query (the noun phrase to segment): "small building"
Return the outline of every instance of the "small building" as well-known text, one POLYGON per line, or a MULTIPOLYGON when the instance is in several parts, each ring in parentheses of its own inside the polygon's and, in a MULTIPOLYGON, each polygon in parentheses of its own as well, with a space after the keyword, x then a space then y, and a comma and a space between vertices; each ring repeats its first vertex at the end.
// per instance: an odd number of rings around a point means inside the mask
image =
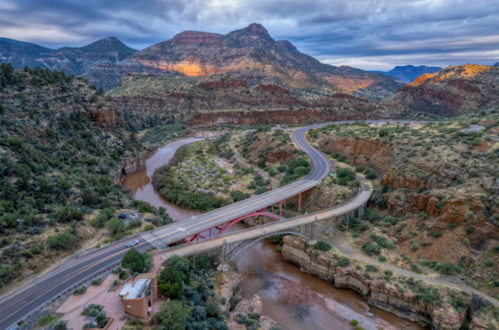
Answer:
POLYGON ((153 273, 139 274, 134 280, 125 284, 119 294, 120 298, 123 303, 125 312, 129 315, 141 319, 147 319, 151 316, 152 310, 152 303, 158 299, 158 290, 156 274, 153 273))

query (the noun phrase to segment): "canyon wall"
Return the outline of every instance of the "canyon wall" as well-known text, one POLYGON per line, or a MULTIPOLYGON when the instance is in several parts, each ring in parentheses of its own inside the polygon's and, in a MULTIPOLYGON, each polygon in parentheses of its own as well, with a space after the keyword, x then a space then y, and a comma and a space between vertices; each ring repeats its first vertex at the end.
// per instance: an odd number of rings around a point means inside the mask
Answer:
POLYGON ((226 111, 200 112, 194 115, 189 124, 194 127, 213 126, 238 125, 273 124, 288 124, 292 125, 303 124, 309 124, 322 122, 346 120, 367 119, 367 115, 362 113, 354 113, 335 111, 313 110, 273 110, 271 111, 226 111))
MULTIPOLYGON (((434 329, 441 330, 456 330, 460 329, 468 314, 467 310, 457 311, 446 299, 439 305, 431 305, 425 302, 415 293, 408 288, 401 290, 390 280, 368 275, 351 264, 344 267, 337 266, 340 258, 333 253, 315 250, 304 243, 301 238, 290 236, 285 236, 282 251, 282 258, 299 266, 301 271, 311 274, 331 283, 337 288, 346 288, 354 290, 366 299, 368 303, 403 318, 413 321, 424 321, 433 325, 434 329)), ((487 324, 476 315, 472 320, 470 329, 482 329, 478 324, 487 324)), ((456 293, 466 295, 464 293, 456 293)))

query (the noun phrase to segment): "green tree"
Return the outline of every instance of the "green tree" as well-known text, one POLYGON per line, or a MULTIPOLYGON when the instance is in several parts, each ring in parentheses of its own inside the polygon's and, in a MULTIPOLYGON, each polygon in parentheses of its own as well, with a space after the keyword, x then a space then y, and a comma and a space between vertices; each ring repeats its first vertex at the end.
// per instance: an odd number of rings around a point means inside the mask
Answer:
POLYGON ((109 221, 106 226, 109 231, 111 236, 113 236, 123 231, 125 228, 126 227, 124 221, 121 219, 116 218, 109 221))
POLYGON ((136 249, 132 247, 124 256, 121 262, 122 267, 125 268, 132 270, 134 272, 143 272, 145 267, 145 259, 143 255, 139 253, 136 249))
POLYGON ((60 233, 54 236, 52 236, 47 239, 47 243, 50 248, 68 250, 76 246, 77 240, 76 236, 75 236, 70 233, 66 232, 64 233, 60 233))
POLYGON ((160 281, 158 284, 159 291, 162 295, 171 299, 178 299, 181 297, 182 289, 179 283, 177 282, 174 283, 170 282, 164 282, 160 281))
POLYGON ((185 320, 190 316, 190 312, 188 308, 184 307, 182 303, 176 300, 172 300, 162 304, 159 311, 153 317, 153 324, 159 325, 159 330, 183 330, 186 328, 184 324, 185 320))

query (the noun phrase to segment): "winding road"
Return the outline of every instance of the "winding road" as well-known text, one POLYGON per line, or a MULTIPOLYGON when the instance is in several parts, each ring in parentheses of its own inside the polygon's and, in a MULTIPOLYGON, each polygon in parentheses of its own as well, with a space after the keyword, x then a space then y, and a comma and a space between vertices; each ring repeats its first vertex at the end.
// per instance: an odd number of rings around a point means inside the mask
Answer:
MULTIPOLYGON (((330 124, 352 123, 353 121, 325 123, 299 128, 293 132, 292 139, 295 144, 308 155, 311 162, 311 171, 305 178, 288 185, 201 215, 195 216, 183 221, 158 228, 150 232, 143 233, 139 244, 135 246, 141 253, 155 247, 162 247, 189 237, 242 216, 274 204, 317 186, 330 172, 332 168, 329 159, 306 142, 305 135, 307 130, 330 124)), ((67 290, 76 283, 120 260, 128 250, 123 243, 116 243, 77 259, 73 258, 68 262, 36 278, 32 282, 0 299, 0 329, 7 329, 18 322, 55 296, 67 290)), ((368 200, 372 193, 367 186, 356 197, 344 204, 331 209, 270 224, 222 236, 222 237, 187 245, 166 251, 165 258, 170 252, 186 249, 197 252, 221 245, 224 239, 230 243, 250 238, 262 236, 262 231, 269 234, 312 222, 316 216, 319 220, 347 213, 357 208, 368 200)), ((410 121, 391 121, 389 122, 408 123, 410 121)), ((365 121, 369 123, 377 123, 380 121, 365 121)))
MULTIPOLYGON (((322 126, 327 124, 318 124, 298 129, 292 133, 292 138, 295 144, 308 155, 311 162, 311 171, 305 178, 288 185, 198 216, 194 216, 187 220, 158 228, 150 232, 143 233, 140 242, 136 247, 140 252, 149 250, 154 246, 165 245, 176 242, 265 207, 277 203, 316 186, 329 174, 331 167, 329 159, 306 142, 304 136, 308 129, 322 126)), ((123 243, 117 243, 78 259, 74 259, 59 268, 54 269, 34 280, 29 284, 7 295, 0 300, 0 329, 7 329, 21 320, 40 306, 54 297, 67 290, 74 284, 120 260, 128 250, 123 243)))

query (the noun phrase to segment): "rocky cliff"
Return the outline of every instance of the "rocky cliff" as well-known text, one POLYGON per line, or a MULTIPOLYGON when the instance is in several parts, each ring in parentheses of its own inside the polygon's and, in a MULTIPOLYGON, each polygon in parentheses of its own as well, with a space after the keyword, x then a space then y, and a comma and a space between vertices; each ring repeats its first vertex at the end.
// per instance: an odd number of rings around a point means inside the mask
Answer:
POLYGON ((366 119, 367 116, 363 113, 354 113, 345 111, 303 110, 272 110, 270 111, 230 111, 202 112, 195 114, 189 122, 193 127, 212 126, 250 125, 261 124, 298 124, 316 123, 340 120, 345 120, 366 119))
POLYGON ((144 65, 168 71, 176 71, 190 77, 226 74, 242 77, 258 78, 260 80, 269 79, 280 83, 288 87, 305 91, 312 89, 328 94, 341 91, 353 94, 376 99, 386 97, 394 93, 400 85, 389 77, 344 66, 338 67, 323 64, 311 57, 300 52, 288 41, 275 41, 264 27, 259 24, 252 24, 244 29, 233 31, 225 35, 202 32, 190 31, 183 32, 166 41, 154 45, 132 55, 130 59, 144 65))
MULTIPOLYGON (((469 309, 456 309, 452 304, 451 296, 457 296, 468 297, 465 293, 452 292, 447 289, 438 288, 441 295, 438 303, 429 303, 424 297, 424 292, 438 289, 422 283, 413 285, 414 279, 396 276, 387 278, 375 272, 366 272, 361 269, 366 267, 357 262, 356 263, 341 261, 343 266, 338 265, 342 257, 333 253, 315 250, 303 242, 301 238, 290 236, 285 236, 282 251, 282 259, 297 264, 303 272, 309 273, 320 278, 332 283, 336 288, 346 288, 356 291, 372 305, 412 321, 425 321, 432 324, 435 329, 448 330, 459 330, 466 319, 469 309)), ((486 320, 476 315, 471 324, 478 324, 486 320)), ((491 319, 486 322, 496 322, 491 319)), ((478 326, 470 329, 480 329, 478 326)))
POLYGON ((432 74, 425 74, 415 79, 413 83, 405 85, 401 91, 385 102, 392 113, 426 112, 442 116, 453 116, 471 113, 478 111, 496 108, 499 106, 499 67, 467 64, 461 66, 449 67, 432 74))
POLYGON ((226 75, 192 78, 176 75, 160 77, 142 74, 129 76, 121 82, 119 86, 108 93, 113 99, 113 104, 121 110, 126 121, 135 127, 147 127, 153 124, 164 124, 170 122, 187 122, 197 126, 206 126, 224 124, 245 125, 261 123, 297 123, 349 119, 362 119, 374 116, 378 106, 369 100, 342 93, 336 93, 329 97, 308 99, 295 90, 291 90, 277 84, 254 82, 250 79, 236 79, 226 75), (278 111, 258 111, 256 110, 280 110, 278 111))

